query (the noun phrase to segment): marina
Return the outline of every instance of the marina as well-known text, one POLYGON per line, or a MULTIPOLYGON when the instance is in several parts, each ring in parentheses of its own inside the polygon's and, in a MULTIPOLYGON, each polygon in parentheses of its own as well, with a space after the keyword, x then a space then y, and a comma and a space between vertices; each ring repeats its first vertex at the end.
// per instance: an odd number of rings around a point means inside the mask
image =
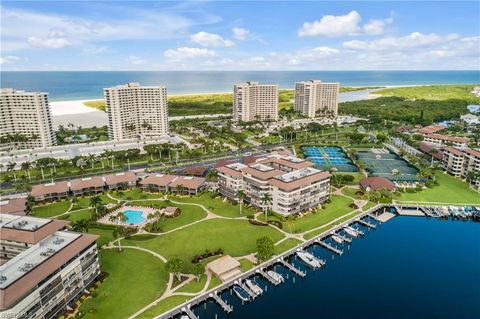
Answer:
MULTIPOLYGON (((195 310, 195 305, 203 304, 207 305, 213 301, 226 313, 233 313, 233 306, 224 301, 229 295, 224 292, 229 290, 242 304, 248 302, 254 305, 253 301, 261 295, 268 295, 273 292, 267 288, 269 284, 274 287, 283 284, 296 283, 295 276, 303 280, 298 282, 309 281, 305 267, 313 269, 316 274, 315 269, 323 268, 326 263, 323 259, 318 257, 319 252, 323 256, 328 252, 332 256, 337 255, 342 256, 344 251, 331 245, 328 241, 334 242, 342 246, 348 244, 348 253, 351 253, 350 247, 352 239, 367 238, 369 232, 378 228, 383 223, 378 220, 378 216, 387 213, 397 215, 396 207, 382 205, 378 205, 372 209, 353 218, 288 251, 274 259, 266 262, 234 279, 221 285, 215 289, 215 293, 205 294, 191 300, 187 303, 195 310), (293 272, 294 276, 289 276, 288 272, 293 272), (223 293, 224 298, 220 297, 223 293)), ((416 205, 414 208, 423 212, 428 211, 423 217, 446 218, 445 211, 450 218, 457 219, 480 215, 480 209, 473 207, 469 209, 451 206, 445 209, 441 207, 416 205)), ((186 314, 191 318, 190 314, 186 312, 186 306, 182 305, 156 318, 160 319, 173 318, 179 315, 186 314)), ((408 216, 404 218, 418 218, 413 216, 408 216)), ((402 209, 409 208, 406 204, 402 209)))

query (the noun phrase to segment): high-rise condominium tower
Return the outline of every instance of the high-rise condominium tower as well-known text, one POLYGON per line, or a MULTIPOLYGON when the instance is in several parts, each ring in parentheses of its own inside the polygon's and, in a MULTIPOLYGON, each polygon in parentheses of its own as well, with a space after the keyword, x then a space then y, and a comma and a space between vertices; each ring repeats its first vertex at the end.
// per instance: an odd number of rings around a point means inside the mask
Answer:
POLYGON ((29 92, 21 91, 9 88, 1 89, 0 118, 0 139, 1 143, 0 150, 34 148, 44 148, 56 144, 56 137, 54 133, 50 108, 48 100, 48 93, 36 92, 29 92))
POLYGON ((257 82, 247 82, 234 85, 233 110, 233 117, 234 121, 245 121, 245 122, 257 120, 278 120, 278 85, 262 85, 257 82))
POLYGON ((104 93, 107 107, 109 135, 110 139, 118 140, 141 137, 141 138, 159 136, 168 134, 168 105, 166 88, 159 86, 142 86, 138 83, 129 83, 127 84, 104 89, 104 93))
POLYGON ((297 82, 295 88, 295 98, 294 109, 302 114, 311 118, 320 117, 328 117, 335 118, 338 114, 338 98, 340 83, 323 83, 319 80, 308 80, 310 81, 297 82))

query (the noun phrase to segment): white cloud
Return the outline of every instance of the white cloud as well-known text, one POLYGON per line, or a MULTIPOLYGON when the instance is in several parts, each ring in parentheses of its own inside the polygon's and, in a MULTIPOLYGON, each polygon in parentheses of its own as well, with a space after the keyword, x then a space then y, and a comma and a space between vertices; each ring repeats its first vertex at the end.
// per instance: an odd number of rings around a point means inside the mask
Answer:
POLYGON ((27 38, 27 42, 32 46, 42 48, 56 49, 68 47, 72 45, 70 41, 65 38, 59 37, 54 37, 44 38, 32 36, 27 38))
POLYGON ((202 31, 197 33, 190 36, 190 41, 205 47, 216 47, 214 48, 223 47, 230 47, 235 45, 233 41, 227 40, 216 34, 204 32, 205 31, 202 31))
POLYGON ((176 49, 169 49, 164 52, 164 56, 168 59, 177 60, 189 59, 202 58, 209 58, 219 56, 214 50, 212 50, 205 48, 180 47, 176 49))
POLYGON ((250 30, 243 28, 236 27, 232 29, 233 35, 234 38, 238 40, 245 40, 251 36, 252 34, 250 30))
POLYGON ((320 20, 312 22, 305 22, 298 32, 298 36, 305 37, 311 36, 326 37, 353 36, 365 34, 368 35, 375 35, 382 34, 387 25, 393 23, 393 18, 391 17, 382 20, 378 19, 370 20, 362 26, 360 24, 362 17, 357 11, 353 10, 347 14, 338 16, 328 15, 323 16, 320 20))
POLYGON ((109 12, 109 17, 117 17, 112 12, 121 12, 124 18, 110 18, 106 16, 101 20, 90 19, 50 13, 43 13, 26 10, 8 8, 0 6, 2 21, 1 36, 3 41, 8 42, 9 46, 2 46, 2 51, 17 50, 27 47, 29 43, 39 47, 64 47, 68 45, 81 45, 103 41, 111 41, 137 39, 154 39, 183 37, 189 28, 198 24, 203 25, 220 21, 218 17, 201 13, 191 17, 185 17, 172 10, 149 10, 135 9, 131 6, 127 8, 119 4, 108 3, 108 5, 96 4, 96 8, 109 12))
POLYGON ((147 63, 147 61, 146 60, 136 56, 132 55, 131 55, 127 57, 126 61, 131 64, 136 65, 142 65, 147 63))
POLYGON ((414 32, 409 35, 401 37, 386 37, 370 41, 366 41, 354 40, 343 42, 343 47, 347 49, 356 50, 373 50, 377 51, 388 50, 402 50, 430 46, 450 42, 458 39, 460 37, 455 34, 451 34, 443 36, 438 35, 434 33, 424 34, 418 32, 414 32))
POLYGON ((17 56, 9 55, 11 56, 8 56, 0 57, 0 64, 12 64, 17 62, 22 59, 21 58, 17 56))

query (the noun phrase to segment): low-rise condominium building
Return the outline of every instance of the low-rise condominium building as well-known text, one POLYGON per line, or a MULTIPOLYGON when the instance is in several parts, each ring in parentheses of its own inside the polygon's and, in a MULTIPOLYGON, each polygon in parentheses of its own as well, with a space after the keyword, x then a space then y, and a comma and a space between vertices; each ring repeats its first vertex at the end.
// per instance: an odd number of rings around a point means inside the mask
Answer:
POLYGON ((40 318, 44 319, 57 318, 69 308, 93 284, 100 274, 96 240, 98 236, 94 235, 77 233, 65 230, 69 221, 64 221, 6 214, 0 214, 0 258, 0 314, 6 318, 40 318))
POLYGON ((330 190, 330 173, 313 168, 313 163, 291 156, 284 156, 276 154, 257 159, 254 163, 247 164, 233 163, 216 168, 218 175, 218 185, 220 193, 225 197, 233 201, 242 200, 259 209, 267 208, 284 216, 299 214, 321 205, 329 198, 330 190))

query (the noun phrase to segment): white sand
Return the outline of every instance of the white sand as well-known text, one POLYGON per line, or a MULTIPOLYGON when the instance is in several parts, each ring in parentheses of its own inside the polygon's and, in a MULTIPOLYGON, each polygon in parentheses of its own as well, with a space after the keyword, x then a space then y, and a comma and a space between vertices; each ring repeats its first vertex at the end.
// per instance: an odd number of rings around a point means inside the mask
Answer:
POLYGON ((83 104, 84 102, 93 100, 75 100, 73 101, 66 101, 50 102, 52 114, 53 116, 68 115, 77 114, 81 114, 93 112, 105 113, 94 108, 89 107, 83 104))

